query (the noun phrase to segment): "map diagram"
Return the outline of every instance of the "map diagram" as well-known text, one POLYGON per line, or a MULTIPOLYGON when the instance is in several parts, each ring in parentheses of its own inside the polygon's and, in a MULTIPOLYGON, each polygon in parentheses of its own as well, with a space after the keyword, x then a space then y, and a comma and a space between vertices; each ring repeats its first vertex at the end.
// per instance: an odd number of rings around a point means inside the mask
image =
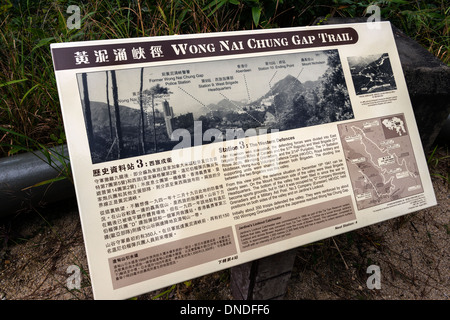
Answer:
POLYGON ((338 125, 339 134, 342 143, 358 209, 365 209, 377 205, 393 201, 423 192, 421 181, 403 113, 386 117, 364 120, 338 125))

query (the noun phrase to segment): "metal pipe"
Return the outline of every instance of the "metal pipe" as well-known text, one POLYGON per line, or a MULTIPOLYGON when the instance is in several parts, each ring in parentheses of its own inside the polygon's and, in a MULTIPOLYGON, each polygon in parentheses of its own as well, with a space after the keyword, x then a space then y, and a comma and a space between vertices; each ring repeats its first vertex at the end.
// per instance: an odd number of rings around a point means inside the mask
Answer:
POLYGON ((27 153, 15 155, 8 157, 0 158, 0 218, 47 204, 75 197, 75 191, 72 182, 67 179, 52 182, 48 184, 34 186, 42 182, 60 177, 60 172, 66 165, 69 166, 67 146, 55 148, 50 157, 52 165, 32 153, 27 153), (61 154, 66 157, 60 157, 55 154, 61 154))

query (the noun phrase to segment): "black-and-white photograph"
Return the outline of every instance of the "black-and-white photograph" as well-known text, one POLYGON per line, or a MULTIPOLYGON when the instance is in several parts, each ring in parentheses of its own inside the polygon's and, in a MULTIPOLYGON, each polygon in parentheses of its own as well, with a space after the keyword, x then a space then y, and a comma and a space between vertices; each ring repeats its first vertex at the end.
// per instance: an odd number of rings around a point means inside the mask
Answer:
POLYGON ((78 74, 79 88, 93 163, 97 163, 170 150, 181 146, 187 147, 255 135, 294 129, 350 119, 354 117, 346 85, 338 50, 323 50, 312 52, 249 58, 165 66, 114 70, 78 74))
POLYGON ((394 90, 397 88, 388 53, 384 53, 375 55, 348 57, 348 61, 356 94, 359 95, 394 90))

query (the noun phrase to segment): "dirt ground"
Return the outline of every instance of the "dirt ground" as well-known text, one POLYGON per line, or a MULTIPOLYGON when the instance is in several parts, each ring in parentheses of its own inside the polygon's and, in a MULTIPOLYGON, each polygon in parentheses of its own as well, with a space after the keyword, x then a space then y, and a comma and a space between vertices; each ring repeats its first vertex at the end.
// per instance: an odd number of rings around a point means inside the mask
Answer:
MULTIPOLYGON (((433 158, 430 168, 438 205, 433 207, 351 232, 299 247, 295 264, 285 298, 289 300, 338 300, 342 299, 389 300, 450 300, 450 253, 449 244, 450 222, 450 203, 449 182, 450 162, 448 150, 441 148, 433 158), (372 265, 379 267, 381 288, 368 289, 367 280, 372 274, 367 272, 367 268, 372 265)), ((80 222, 75 200, 73 200, 4 219, 0 221, 0 300, 48 300, 93 299, 80 222), (80 289, 69 290, 67 281, 71 274, 67 269, 73 265, 78 266, 82 272, 80 289)), ((139 300, 161 299, 210 300, 232 300, 229 269, 218 272, 136 297, 139 300)))

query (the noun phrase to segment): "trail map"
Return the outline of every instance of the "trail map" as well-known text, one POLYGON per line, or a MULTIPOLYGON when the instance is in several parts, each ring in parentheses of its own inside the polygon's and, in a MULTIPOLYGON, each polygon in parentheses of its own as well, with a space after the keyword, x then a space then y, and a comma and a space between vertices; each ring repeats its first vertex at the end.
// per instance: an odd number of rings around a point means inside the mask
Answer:
POLYGON ((423 191, 414 155, 403 115, 395 115, 389 117, 373 119, 344 124, 338 126, 358 209, 365 209, 370 207, 410 196, 423 191))

